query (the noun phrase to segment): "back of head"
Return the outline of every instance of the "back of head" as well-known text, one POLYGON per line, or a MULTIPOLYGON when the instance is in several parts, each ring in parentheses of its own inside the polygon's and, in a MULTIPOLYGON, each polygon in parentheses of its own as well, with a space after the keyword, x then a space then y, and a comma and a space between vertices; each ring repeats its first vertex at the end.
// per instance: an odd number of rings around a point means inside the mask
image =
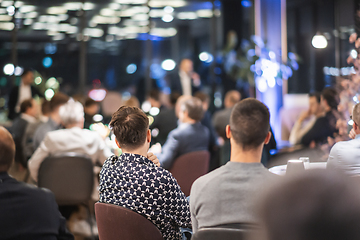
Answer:
POLYGON ((353 121, 357 124, 360 124, 360 103, 359 103, 355 105, 353 109, 352 116, 353 121))
POLYGON ((27 99, 23 101, 20 105, 20 112, 22 113, 26 113, 28 110, 29 109, 33 107, 34 102, 32 98, 28 99, 27 99))
POLYGON ((51 112, 53 112, 58 109, 57 108, 66 103, 69 101, 69 97, 67 95, 60 92, 58 92, 51 98, 50 103, 50 108, 51 112))
POLYGON ((230 90, 232 91, 228 91, 225 96, 224 103, 226 108, 230 108, 232 107, 241 100, 241 94, 236 90, 230 90))
POLYGON ((126 106, 122 106, 114 113, 111 120, 110 125, 115 136, 121 147, 128 150, 133 150, 138 148, 144 145, 146 141, 147 133, 149 126, 149 120, 145 113, 141 109, 137 107, 126 106))
POLYGON ((187 100, 192 98, 191 96, 185 95, 181 95, 177 100, 175 106, 175 112, 177 117, 179 117, 179 113, 181 109, 181 107, 186 100, 187 102, 187 100))
POLYGON ((13 139, 11 135, 4 127, 0 126, 0 172, 7 172, 11 166, 15 156, 15 144, 13 139))
POLYGON ((269 189, 267 193, 261 202, 260 209, 260 216, 267 236, 267 240, 337 240, 341 239, 352 240, 360 239, 360 194, 359 189, 355 181, 342 173, 328 170, 308 170, 287 180, 285 179, 277 185, 269 189))
POLYGON ((321 94, 318 92, 313 92, 309 93, 309 98, 314 97, 316 98, 317 103, 320 103, 321 101, 321 94))
POLYGON ((66 104, 62 105, 59 109, 59 115, 62 123, 65 127, 71 125, 77 124, 82 121, 84 120, 84 110, 83 106, 80 102, 76 102, 72 99, 70 99, 66 104))
POLYGON ((264 104, 257 100, 252 98, 248 98, 237 103, 234 107, 231 114, 230 119, 230 127, 232 136, 234 141, 245 150, 253 149, 257 148, 262 145, 266 138, 270 130, 270 122, 269 124, 270 114, 268 108, 264 104))
POLYGON ((50 102, 46 100, 44 100, 41 105, 41 111, 42 115, 47 116, 48 116, 51 111, 50 102))
POLYGON ((206 103, 208 103, 209 105, 210 99, 209 95, 203 92, 199 91, 200 92, 196 92, 194 96, 195 97, 201 100, 201 102, 206 103))
POLYGON ((149 93, 149 98, 153 99, 154 100, 159 102, 160 100, 160 91, 157 89, 152 89, 149 93))
POLYGON ((140 105, 139 101, 135 96, 131 96, 128 100, 125 101, 124 106, 135 107, 140 107, 140 105))
POLYGON ((336 110, 339 103, 340 102, 339 97, 336 90, 332 88, 328 87, 329 88, 325 88, 322 92, 321 95, 324 100, 326 100, 327 103, 331 109, 336 110))
POLYGON ((183 111, 187 111, 189 119, 190 118, 196 121, 201 121, 204 115, 204 111, 203 109, 201 100, 195 97, 191 97, 191 98, 183 102, 181 106, 181 110, 183 111))

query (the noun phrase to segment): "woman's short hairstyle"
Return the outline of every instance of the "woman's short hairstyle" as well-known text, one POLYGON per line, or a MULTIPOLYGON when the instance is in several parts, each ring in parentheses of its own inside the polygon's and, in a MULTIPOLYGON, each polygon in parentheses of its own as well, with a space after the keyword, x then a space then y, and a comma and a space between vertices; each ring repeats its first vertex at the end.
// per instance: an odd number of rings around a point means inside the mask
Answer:
POLYGON ((237 103, 234 107, 231 114, 230 121, 230 127, 232 136, 236 143, 240 145, 245 150, 253 149, 259 147, 265 140, 270 130, 270 114, 268 108, 264 104, 257 100, 252 98, 248 98, 237 103))
POLYGON ((78 123, 84 119, 84 110, 83 105, 79 102, 77 102, 72 99, 70 99, 70 100, 59 108, 59 115, 63 125, 65 126, 78 123))
POLYGON ((126 106, 122 106, 114 113, 111 120, 110 125, 115 136, 121 147, 129 150, 133 150, 138 148, 144 145, 149 127, 149 120, 145 113, 141 109, 137 107, 126 106))

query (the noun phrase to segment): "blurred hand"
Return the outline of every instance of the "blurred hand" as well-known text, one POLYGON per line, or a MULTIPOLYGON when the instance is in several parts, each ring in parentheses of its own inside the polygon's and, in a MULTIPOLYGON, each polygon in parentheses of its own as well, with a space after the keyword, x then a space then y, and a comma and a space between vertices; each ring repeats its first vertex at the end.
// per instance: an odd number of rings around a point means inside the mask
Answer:
POLYGON ((191 78, 193 79, 193 83, 195 87, 196 86, 197 87, 201 85, 201 80, 199 75, 195 72, 194 71, 191 75, 191 78))
POLYGON ((155 154, 154 154, 151 152, 150 151, 147 155, 147 158, 153 162, 156 166, 160 167, 160 163, 158 159, 155 154))
POLYGON ((353 130, 352 128, 349 134, 349 136, 351 139, 355 139, 356 135, 354 128, 353 130))
POLYGON ((302 112, 299 118, 299 121, 302 122, 306 119, 310 117, 312 115, 310 111, 310 108, 309 110, 302 112))
POLYGON ((149 150, 149 152, 156 153, 154 154, 161 153, 162 149, 161 144, 159 143, 157 143, 153 145, 149 150))

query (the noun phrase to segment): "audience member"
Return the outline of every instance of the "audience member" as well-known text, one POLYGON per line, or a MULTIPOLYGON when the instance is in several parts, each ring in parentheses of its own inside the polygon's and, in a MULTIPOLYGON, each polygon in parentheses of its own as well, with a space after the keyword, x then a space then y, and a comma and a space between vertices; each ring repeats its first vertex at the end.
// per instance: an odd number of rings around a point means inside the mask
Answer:
POLYGON ((41 105, 41 112, 40 121, 43 122, 47 122, 49 120, 50 112, 51 114, 50 102, 45 99, 44 99, 41 105))
POLYGON ((1 239, 34 239, 39 240, 74 239, 72 235, 66 229, 65 219, 60 214, 54 196, 50 191, 34 187, 24 183, 21 183, 8 175, 8 171, 14 159, 15 153, 15 144, 9 132, 4 128, 0 126, 0 211, 1 239))
POLYGON ((181 239, 180 227, 187 228, 191 226, 190 217, 189 206, 188 202, 176 181, 170 173, 159 166, 158 159, 148 151, 151 140, 151 133, 149 129, 149 119, 139 108, 122 106, 113 115, 110 125, 116 137, 116 143, 123 153, 119 157, 114 155, 106 160, 100 173, 100 202, 108 203, 118 205, 132 210, 142 215, 155 224, 161 232, 165 240, 176 239, 181 239))
POLYGON ((134 96, 131 96, 129 99, 124 102, 124 106, 128 106, 137 107, 139 108, 140 107, 140 103, 138 99, 134 96))
POLYGON ((230 116, 233 108, 235 104, 239 102, 241 100, 241 96, 239 92, 237 90, 233 90, 228 92, 227 92, 224 99, 224 103, 225 109, 219 111, 214 113, 213 118, 213 124, 219 136, 223 138, 224 140, 227 139, 225 130, 230 121, 230 116))
POLYGON ((152 143, 159 143, 162 145, 164 144, 166 140, 168 135, 171 131, 177 127, 178 123, 178 118, 176 117, 175 110, 175 105, 177 101, 177 100, 180 96, 179 94, 175 92, 170 94, 170 101, 171 107, 169 108, 163 108, 158 115, 154 117, 154 122, 150 125, 151 129, 157 129, 158 131, 157 137, 153 135, 152 143))
POLYGON ((30 86, 33 84, 34 80, 34 74, 32 70, 30 69, 25 69, 21 75, 21 79, 20 86, 17 86, 13 87, 10 93, 9 98, 8 108, 9 110, 8 119, 13 120, 19 115, 20 111, 20 105, 23 101, 28 99, 33 98, 36 96, 43 97, 43 93, 42 95, 34 86, 30 86))
POLYGON ((161 110, 162 110, 163 106, 161 102, 161 101, 160 97, 161 93, 158 89, 152 89, 149 94, 148 96, 148 100, 150 103, 152 108, 153 107, 157 108, 161 110))
POLYGON ((170 169, 175 159, 180 156, 187 153, 191 152, 204 150, 208 150, 209 142, 209 132, 207 128, 200 123, 200 122, 203 117, 203 110, 201 101, 195 97, 191 97, 191 98, 183 102, 180 107, 179 117, 180 123, 178 127, 170 132, 166 141, 162 149, 162 153, 158 156, 162 167, 166 169, 170 169))
POLYGON ((295 145, 300 143, 302 138, 314 125, 317 119, 323 115, 323 112, 321 106, 321 94, 316 92, 317 93, 313 93, 309 94, 309 109, 301 114, 297 121, 295 123, 292 129, 290 134, 289 141, 291 144, 295 145))
POLYGON ((100 108, 99 103, 92 99, 93 98, 88 97, 85 101, 84 106, 85 120, 84 124, 84 128, 89 129, 91 124, 95 123, 94 118, 93 120, 94 115, 98 114, 100 108))
POLYGON ((316 144, 321 144, 327 142, 327 137, 334 137, 334 133, 337 133, 336 124, 337 120, 340 118, 340 114, 337 111, 337 107, 339 103, 339 98, 338 98, 336 90, 331 88, 325 88, 321 94, 321 106, 324 112, 325 112, 325 116, 318 118, 315 122, 312 128, 302 137, 301 142, 303 145, 312 147, 316 144))
POLYGON ((271 173, 260 163, 264 145, 268 143, 271 137, 269 120, 270 116, 268 108, 256 99, 246 99, 236 104, 233 109, 230 120, 230 124, 226 128, 226 135, 230 139, 231 147, 231 153, 230 162, 223 166, 197 179, 192 186, 190 197, 190 204, 193 232, 195 232, 200 228, 213 227, 225 225, 234 226, 244 223, 252 224, 257 223, 254 205, 254 201, 264 188, 268 187, 271 181, 277 178, 271 173))
POLYGON ((59 108, 63 105, 68 102, 69 98, 68 96, 62 93, 56 93, 52 98, 50 101, 50 111, 49 118, 47 122, 40 125, 36 130, 34 134, 33 141, 33 149, 36 150, 45 137, 46 134, 51 131, 57 130, 61 128, 61 120, 59 114, 59 108))
MULTIPOLYGON (((69 100, 66 104, 62 105, 59 110, 59 116, 63 125, 66 127, 64 129, 48 132, 38 148, 30 159, 28 163, 31 177, 37 182, 38 172, 41 164, 46 157, 63 153, 72 152, 89 156, 95 165, 97 164, 101 165, 108 157, 112 155, 111 151, 107 147, 104 141, 99 134, 83 128, 84 124, 84 112, 82 104, 78 102, 74 102, 73 100, 69 100)), ((93 198, 94 200, 98 198, 97 189, 94 188, 93 198)), ((97 179, 94 184, 96 188, 98 185, 97 179)), ((94 168, 96 172, 96 165, 94 168)))
POLYGON ((327 164, 327 168, 339 168, 343 170, 348 174, 353 175, 360 175, 360 133, 360 128, 358 124, 360 121, 360 102, 354 106, 352 115, 353 125, 353 130, 356 135, 353 140, 347 141, 341 141, 336 143, 331 149, 327 164))
POLYGON ((39 107, 37 103, 34 99, 27 99, 22 102, 20 106, 20 111, 21 115, 14 120, 13 124, 9 130, 11 133, 14 139, 16 147, 15 161, 20 164, 25 168, 27 168, 27 157, 24 151, 24 137, 26 129, 29 124, 38 122, 37 118, 39 114, 39 107))
POLYGON ((194 73, 193 65, 193 61, 190 59, 183 59, 180 63, 179 71, 174 73, 173 75, 168 76, 168 81, 170 81, 170 83, 169 84, 172 92, 176 92, 182 95, 192 96, 195 92, 199 91, 201 87, 201 80, 199 75, 195 72, 194 73))
POLYGON ((337 240, 341 239, 352 240, 356 240, 360 239, 360 195, 357 180, 349 178, 339 172, 326 170, 309 170, 284 181, 270 189, 262 200, 259 211, 262 221, 262 225, 260 229, 264 231, 264 235, 261 239, 258 235, 255 239, 274 240, 337 240))

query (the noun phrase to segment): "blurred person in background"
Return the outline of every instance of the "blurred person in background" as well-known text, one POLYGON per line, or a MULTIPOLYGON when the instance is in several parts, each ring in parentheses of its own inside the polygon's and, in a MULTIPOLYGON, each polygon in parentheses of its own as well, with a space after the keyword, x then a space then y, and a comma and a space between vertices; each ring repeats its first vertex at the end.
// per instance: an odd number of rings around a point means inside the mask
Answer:
POLYGON ((204 111, 202 106, 202 102, 197 98, 191 96, 189 99, 182 102, 180 106, 179 113, 179 123, 178 127, 170 132, 160 154, 158 156, 161 166, 166 169, 170 169, 174 161, 180 156, 187 153, 197 151, 208 150, 209 144, 209 130, 204 126, 200 122, 203 117, 204 111))
POLYGON ((57 130, 61 128, 61 120, 59 114, 59 108, 63 105, 68 102, 69 98, 68 96, 62 93, 56 93, 52 98, 50 101, 50 109, 49 118, 47 122, 40 125, 39 126, 36 130, 34 134, 33 141, 33 149, 35 150, 37 149, 47 133, 51 131, 57 130))
POLYGON ((360 121, 360 102, 354 106, 351 118, 352 118, 353 122, 353 126, 352 133, 354 133, 349 136, 354 139, 347 141, 341 141, 336 143, 331 149, 327 163, 327 168, 331 169, 332 168, 341 169, 350 175, 354 175, 356 176, 360 175, 360 128, 358 124, 360 121))
POLYGON ((124 106, 128 106, 137 107, 139 108, 140 107, 140 103, 138 99, 136 98, 138 97, 133 96, 132 95, 129 99, 124 102, 124 106))
POLYGON ((317 92, 313 93, 309 93, 309 109, 301 114, 298 119, 295 123, 292 129, 290 134, 289 141, 292 145, 300 144, 302 138, 314 125, 316 121, 319 117, 323 116, 323 111, 321 105, 321 94, 317 92))
POLYGON ((339 118, 340 120, 340 115, 337 109, 339 102, 339 97, 336 90, 332 88, 325 88, 321 94, 321 105, 322 109, 325 113, 325 116, 317 118, 312 128, 303 136, 300 143, 306 146, 310 146, 310 148, 314 148, 318 144, 322 144, 326 142, 328 137, 334 138, 334 134, 337 132, 336 123, 339 118))
POLYGON ((325 170, 308 170, 282 181, 270 188, 260 202, 258 211, 261 222, 259 235, 255 235, 252 239, 277 240, 337 240, 341 239, 352 240, 356 240, 360 239, 360 194, 358 184, 358 179, 348 177, 341 172, 325 170))
POLYGON ((230 162, 223 166, 197 179, 192 185, 190 197, 190 206, 192 222, 192 228, 194 233, 201 228, 223 226, 231 226, 237 228, 241 227, 241 224, 255 224, 259 222, 256 218, 255 206, 254 202, 263 190, 269 186, 270 182, 276 180, 277 176, 269 172, 261 163, 261 158, 264 145, 269 143, 271 137, 270 126, 270 114, 268 108, 262 103, 255 99, 246 99, 236 104, 233 108, 230 120, 230 124, 226 126, 226 135, 230 139, 231 149, 231 153, 230 162))
POLYGON ((228 138, 226 136, 226 130, 225 132, 226 127, 229 123, 232 110, 235 104, 239 102, 241 99, 241 94, 236 90, 230 90, 232 91, 228 91, 225 95, 224 102, 225 109, 215 112, 212 119, 213 124, 220 138, 219 139, 219 144, 222 145, 220 149, 220 165, 224 165, 230 158, 230 142, 228 138))
POLYGON ((99 113, 100 107, 99 103, 92 99, 93 98, 88 97, 85 101, 84 106, 85 120, 84 124, 84 128, 89 129, 91 124, 95 123, 94 119, 93 119, 95 115, 99 113))
POLYGON ((41 110, 40 121, 42 122, 46 122, 50 119, 49 118, 51 111, 50 102, 45 99, 43 99, 43 101, 41 105, 41 110))
POLYGON ((60 214, 54 195, 49 190, 37 188, 27 184, 19 182, 10 176, 8 172, 13 162, 15 154, 15 144, 9 132, 4 128, 0 126, 0 216, 1 234, 0 238, 5 240, 9 239, 19 239, 53 240, 57 239, 66 240, 73 240, 75 238, 67 231, 65 219, 60 214))
POLYGON ((169 86, 170 86, 172 92, 177 92, 182 95, 192 96, 195 93, 201 89, 201 80, 199 75, 195 72, 194 73, 193 65, 193 61, 190 59, 184 58, 180 63, 179 71, 169 76, 168 77, 170 82, 169 86))
POLYGON ((210 102, 210 96, 202 91, 199 91, 193 96, 201 100, 204 112, 204 115, 201 121, 201 124, 208 128, 210 134, 209 151, 211 153, 211 157, 209 169, 212 170, 218 167, 219 167, 219 160, 217 155, 219 143, 218 145, 218 136, 216 131, 212 123, 211 118, 211 113, 208 111, 210 102))
POLYGON ((9 96, 8 109, 9 109, 8 118, 11 120, 13 120, 19 115, 20 111, 20 106, 23 101, 37 96, 43 98, 44 96, 33 86, 32 85, 34 81, 34 75, 33 70, 29 69, 24 69, 24 70, 21 76, 21 81, 19 86, 17 86, 13 87, 11 91, 9 96))
POLYGON ((27 157, 24 151, 24 146, 23 144, 26 130, 28 125, 33 123, 34 124, 38 123, 39 111, 39 105, 34 99, 30 98, 30 99, 25 100, 21 103, 20 108, 20 114, 14 121, 12 125, 9 130, 12 135, 15 142, 16 147, 15 162, 22 165, 22 167, 27 168, 27 157))
POLYGON ((154 122, 150 125, 151 130, 157 129, 158 133, 155 137, 153 134, 152 143, 160 143, 160 145, 163 145, 166 141, 168 135, 171 131, 177 127, 178 123, 178 119, 175 113, 175 105, 177 101, 180 96, 181 95, 175 92, 170 94, 170 102, 171 106, 168 108, 163 108, 158 115, 154 117, 154 122))

